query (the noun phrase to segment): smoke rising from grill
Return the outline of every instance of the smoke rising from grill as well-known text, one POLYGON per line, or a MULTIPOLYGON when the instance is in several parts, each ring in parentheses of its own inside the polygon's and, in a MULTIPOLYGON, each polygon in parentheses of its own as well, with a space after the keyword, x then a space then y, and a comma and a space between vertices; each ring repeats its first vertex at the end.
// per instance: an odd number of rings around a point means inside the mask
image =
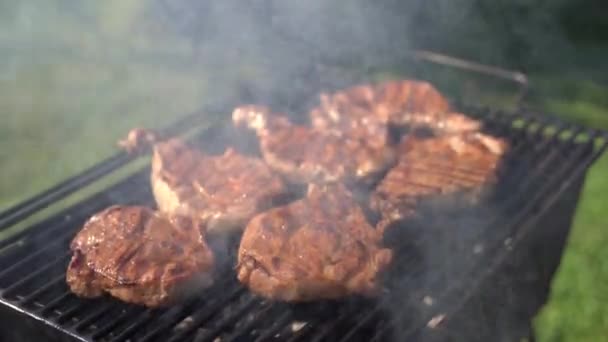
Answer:
POLYGON ((157 1, 156 16, 164 19, 165 27, 190 39, 196 54, 196 62, 216 67, 209 70, 221 79, 236 77, 236 82, 230 85, 241 89, 223 89, 228 92, 237 90, 238 96, 272 105, 297 107, 322 89, 341 87, 357 81, 360 73, 372 67, 399 61, 408 50, 406 30, 407 22, 402 14, 391 10, 386 4, 361 1, 325 1, 317 0, 304 2, 260 1, 230 1, 198 3, 194 1, 182 0, 178 1, 157 1))

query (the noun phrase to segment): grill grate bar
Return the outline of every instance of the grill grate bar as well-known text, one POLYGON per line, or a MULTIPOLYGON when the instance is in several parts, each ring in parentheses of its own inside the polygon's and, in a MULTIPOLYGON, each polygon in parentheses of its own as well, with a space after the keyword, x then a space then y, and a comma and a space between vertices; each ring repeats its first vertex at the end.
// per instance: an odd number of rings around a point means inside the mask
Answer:
POLYGON ((10 286, 5 289, 2 294, 5 298, 12 296, 14 292, 20 288, 21 286, 37 277, 44 272, 57 265, 68 260, 69 255, 67 254, 62 256, 50 262, 45 264, 39 268, 34 271, 27 274, 28 275, 15 282, 10 286))
POLYGON ((291 311, 286 311, 280 315, 272 324, 272 325, 256 338, 255 342, 262 342, 267 340, 276 335, 289 321, 292 317, 291 311))
POLYGON ((212 330, 205 333, 199 336, 198 335, 196 340, 213 342, 216 337, 225 329, 237 321, 240 316, 253 307, 256 303, 256 297, 251 296, 243 303, 229 316, 224 318, 218 322, 216 327, 212 330))
POLYGON ((114 305, 108 302, 101 305, 101 306, 98 310, 94 311, 87 316, 86 316, 75 325, 74 328, 77 331, 81 331, 88 327, 95 321, 102 316, 106 314, 113 309, 114 305))
MULTIPOLYGON (((83 221, 87 219, 91 212, 96 212, 107 206, 112 202, 108 195, 114 193, 119 193, 123 199, 127 199, 126 203, 132 203, 136 201, 137 197, 145 194, 144 177, 142 177, 149 168, 146 168, 126 178, 106 191, 100 191, 82 202, 55 215, 47 221, 37 224, 33 227, 22 231, 4 240, 0 243, 0 247, 8 245, 25 239, 25 244, 42 240, 46 242, 49 238, 57 239, 56 232, 68 230, 75 231, 75 223, 83 221), (75 212, 79 214, 73 216, 70 214, 75 212)), ((26 247, 23 245, 21 249, 26 247)))
MULTIPOLYGON (((236 315, 234 312, 229 316, 224 318, 219 322, 217 327, 211 332, 215 334, 224 329, 226 324, 228 324, 239 316, 255 304, 255 297, 249 294, 245 294, 246 300, 234 309, 236 311, 236 315)), ((211 316, 218 312, 208 312, 208 314, 199 316, 195 318, 190 326, 182 331, 174 335, 169 341, 174 342, 182 339, 190 335, 195 334, 197 330, 203 322, 207 321, 211 316)), ((197 336, 197 340, 203 340, 210 337, 210 333, 206 333, 203 337, 197 336)))
POLYGON ((122 310, 114 319, 98 329, 91 335, 92 339, 98 339, 108 334, 109 333, 120 324, 122 323, 125 318, 134 315, 132 314, 137 314, 146 309, 132 306, 127 309, 122 310))
POLYGON ((188 327, 179 332, 174 335, 172 340, 177 340, 185 336, 194 330, 203 323, 211 318, 215 314, 230 302, 242 294, 246 290, 241 287, 235 287, 232 291, 219 299, 211 305, 202 307, 201 309, 197 311, 192 314, 192 321, 188 327))
MULTIPOLYGON (((213 313, 219 310, 229 302, 241 294, 245 290, 241 287, 236 287, 231 291, 226 293, 222 293, 218 298, 200 309, 196 312, 192 314, 193 318, 193 323, 189 326, 198 326, 211 317, 213 313)), ((175 324, 175 320, 183 320, 187 315, 184 311, 184 314, 177 316, 173 322, 165 322, 150 332, 141 339, 142 342, 151 340, 153 338, 164 330, 175 324)))
MULTIPOLYGON (((39 256, 43 256, 46 252, 50 251, 54 247, 56 247, 62 244, 66 244, 71 234, 73 234, 73 231, 68 231, 58 236, 58 239, 48 243, 44 248, 39 249, 35 252, 22 259, 6 269, 0 272, 0 279, 4 279, 8 275, 13 273, 18 270, 22 270, 24 266, 34 259, 39 256)), ((69 256, 69 252, 67 252, 63 257, 69 256)))
POLYGON ((55 319, 57 323, 62 324, 63 324, 77 313, 81 311, 87 307, 87 305, 82 302, 78 302, 73 306, 65 311, 64 311, 55 319))
POLYGON ((68 292, 64 292, 62 295, 56 298, 50 302, 42 309, 42 313, 44 316, 48 316, 60 303, 73 296, 72 295, 72 294, 68 292))
POLYGON ((2 213, 0 217, 0 230, 5 229, 28 217, 37 211, 43 209, 87 185, 97 180, 116 169, 124 165, 133 159, 124 153, 120 153, 109 158, 102 162, 101 165, 97 165, 87 170, 83 173, 62 183, 55 187, 48 190, 42 194, 30 199, 25 202, 2 213))
POLYGON ((177 307, 170 309, 163 315, 158 317, 159 322, 152 330, 147 332, 148 333, 138 340, 142 342, 146 341, 150 341, 164 330, 169 328, 185 318, 192 310, 195 307, 201 302, 195 301, 184 307, 177 307))
POLYGON ((156 313, 155 310, 147 309, 126 328, 116 337, 112 341, 122 341, 126 340, 136 332, 138 328, 142 325, 148 320, 156 313))
POLYGON ((222 339, 228 341, 238 341, 239 337, 244 337, 254 329, 257 325, 259 323, 265 320, 267 320, 270 312, 275 311, 276 307, 273 303, 263 303, 261 307, 255 314, 254 318, 249 320, 245 324, 241 326, 233 333, 227 337, 222 339))
POLYGON ((65 276, 64 274, 60 274, 43 286, 30 293, 30 294, 20 299, 20 303, 24 305, 30 303, 44 293, 53 287, 64 281, 65 281, 65 276))

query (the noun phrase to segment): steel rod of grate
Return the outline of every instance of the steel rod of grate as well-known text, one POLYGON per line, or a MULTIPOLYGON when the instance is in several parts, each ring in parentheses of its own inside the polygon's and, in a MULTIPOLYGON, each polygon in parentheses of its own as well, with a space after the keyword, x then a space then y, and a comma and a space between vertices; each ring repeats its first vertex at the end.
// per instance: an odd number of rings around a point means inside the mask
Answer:
POLYGON ((131 321, 129 326, 124 329, 120 334, 113 339, 113 341, 125 341, 136 332, 139 327, 148 320, 153 317, 153 315, 159 310, 147 309, 138 317, 131 321))
POLYGON ((83 173, 75 178, 62 183, 55 188, 49 189, 44 193, 28 200, 4 212, 0 220, 0 230, 5 229, 26 218, 38 211, 54 203, 105 175, 122 166, 134 158, 122 153, 111 157, 83 173))
MULTIPOLYGON (((11 266, 1 272, 0 273, 0 279, 3 279, 8 274, 10 274, 17 270, 19 270, 26 264, 32 260, 48 251, 53 249, 55 246, 67 243, 69 239, 70 235, 74 233, 73 231, 68 231, 63 234, 56 240, 49 242, 45 247, 38 250, 34 253, 28 255, 27 257, 23 258, 11 266)), ((70 251, 66 250, 66 255, 70 253, 70 251)))
MULTIPOLYGON (((521 201, 520 197, 525 195, 527 192, 526 190, 537 176, 535 175, 527 178, 525 182, 525 186, 521 185, 518 190, 517 195, 511 196, 509 198, 506 202, 500 205, 501 207, 506 206, 512 206, 513 204, 517 204, 521 201)), ((365 324, 369 322, 373 316, 379 312, 380 308, 379 306, 369 312, 368 315, 358 322, 357 326, 352 329, 341 341, 348 341, 349 338, 353 337, 356 332, 365 324)), ((497 217, 490 222, 500 222, 501 217, 497 217)), ((487 234, 487 229, 484 229, 479 232, 487 234)), ((551 140, 547 139, 546 142, 547 148, 551 140)), ((535 168, 534 172, 537 173, 539 170, 539 168, 535 168)), ((551 186, 545 186, 545 188, 551 189, 551 186)), ((494 224, 490 223, 485 226, 491 226, 494 224)), ((552 178, 552 179, 556 179, 554 173, 552 178)), ((556 137, 559 135, 557 131, 555 135, 556 137)), ((551 154, 551 156, 555 157, 555 154, 551 154)), ((538 151, 539 154, 543 151, 538 151)), ((544 183, 546 184, 550 182, 544 183)), ((408 265, 406 268, 410 266, 408 265)))
POLYGON ((292 332, 290 327, 286 327, 287 330, 291 332, 290 334, 291 336, 285 341, 288 342, 293 342, 297 341, 301 339, 308 334, 313 330, 316 323, 318 323, 318 320, 314 322, 308 322, 300 329, 294 332, 293 331, 292 332))
POLYGON ((53 261, 49 262, 29 273, 25 277, 21 278, 2 291, 2 295, 4 298, 11 297, 14 291, 19 289, 22 285, 30 281, 38 276, 52 267, 57 265, 68 260, 69 255, 67 254, 53 260, 53 261))
MULTIPOLYGON (((46 233, 40 234, 43 236, 38 235, 32 238, 30 242, 34 242, 35 238, 39 240, 43 237, 51 234, 57 230, 63 230, 63 232, 57 236, 53 236, 53 241, 46 243, 45 247, 36 250, 36 252, 28 254, 26 257, 21 259, 17 262, 9 267, 5 269, 0 272, 0 279, 4 278, 8 274, 23 267, 23 265, 30 261, 36 257, 43 254, 48 251, 52 249, 57 245, 65 243, 69 240, 70 236, 74 234, 75 230, 79 228, 71 229, 65 229, 65 222, 61 222, 61 223, 55 226, 50 227, 46 233)), ((86 217, 90 215, 80 215, 86 217)), ((105 203, 102 207, 106 207, 105 203)))
MULTIPOLYGON (((173 312, 176 310, 167 310, 158 316, 158 319, 162 321, 153 330, 148 332, 142 339, 143 340, 148 339, 161 332, 160 330, 166 329, 184 319, 195 306, 201 303, 197 300, 194 300, 182 307, 179 307, 179 312, 173 312)), ((146 323, 146 320, 139 320, 135 323, 131 324, 128 329, 135 332, 142 327, 146 323)), ((229 273, 223 273, 217 277, 225 280, 220 284, 220 288, 223 288, 222 285, 229 285, 229 273)), ((238 289, 234 289, 233 293, 238 292, 238 289)), ((121 340, 117 336, 116 340, 121 340)), ((210 295, 213 293, 209 293, 206 295, 210 295)), ((142 316, 146 315, 145 312, 142 316)), ((212 304, 216 302, 211 302, 212 304)))
MULTIPOLYGON (((572 166, 572 164, 568 164, 559 170, 561 172, 554 172, 551 178, 553 181, 548 181, 544 183, 545 185, 542 191, 538 191, 533 200, 528 201, 523 210, 519 211, 519 215, 511 220, 504 226, 517 227, 520 221, 528 219, 529 214, 528 212, 539 199, 546 198, 549 194, 545 194, 556 188, 553 183, 563 178, 562 174, 566 174, 572 166)), ((447 289, 443 291, 443 295, 439 297, 438 302, 440 303, 443 299, 447 298, 449 294, 461 287, 464 280, 458 282, 454 282, 447 289)), ((584 153, 584 145, 578 148, 579 154, 584 153)), ((478 269, 480 265, 478 264, 472 267, 473 272, 478 269)), ((416 331, 407 331, 408 337, 416 331)), ((501 244, 497 246, 493 246, 501 250, 501 244)), ((462 277, 462 279, 469 279, 472 277, 462 277)), ((586 162, 578 168, 586 166, 586 162)), ((473 278, 475 282, 477 282, 477 278, 473 278)), ((484 258, 483 263, 488 261, 484 258)), ((512 230, 513 229, 509 229, 510 235, 512 230)), ((502 242, 504 239, 497 239, 502 242)), ((559 190, 559 192, 563 191, 563 188, 559 190)), ((487 250, 494 250, 492 247, 492 249, 488 248, 487 250)), ((414 327, 419 327, 420 323, 414 327)), ((479 264, 483 262, 480 259, 479 264)), ((524 228, 521 226, 520 230, 524 228)), ((518 232, 515 234, 519 234, 519 230, 518 232)), ((421 324, 422 320, 419 320, 421 324)), ((513 244, 510 245, 512 248, 513 244)), ((382 331, 377 332, 381 333, 382 331)))
POLYGON ((110 311, 115 307, 114 303, 108 302, 102 304, 98 310, 94 311, 87 316, 86 316, 75 325, 74 328, 75 331, 81 331, 88 327, 95 321, 110 311))
POLYGON ((256 297, 251 296, 243 303, 233 312, 229 316, 222 318, 214 329, 204 333, 201 337, 197 335, 197 340, 203 341, 212 342, 221 334, 223 330, 234 324, 238 319, 253 307, 256 303, 256 297))
POLYGON ((43 309, 42 307, 41 313, 46 316, 50 314, 60 303, 71 297, 72 297, 72 293, 68 292, 64 292, 61 296, 57 297, 46 305, 43 309))
POLYGON ((291 319, 292 315, 290 311, 285 311, 277 318, 275 320, 270 327, 266 329, 256 338, 254 342, 262 342, 267 340, 276 335, 291 319))
MULTIPOLYGON (((197 340, 213 339, 214 335, 218 333, 241 315, 255 304, 256 298, 249 293, 245 293, 245 300, 235 306, 231 306, 232 312, 226 317, 221 318, 217 326, 210 332, 201 337, 197 336, 197 340)), ((214 314, 219 312, 213 312, 209 315, 204 315, 205 319, 198 318, 193 320, 189 327, 181 331, 170 338, 169 342, 177 341, 195 334, 200 325, 207 320, 214 314)))
MULTIPOLYGON (((460 296, 456 297, 452 296, 449 298, 456 298, 456 302, 446 307, 451 309, 443 311, 451 315, 465 305, 472 295, 498 266, 504 262, 509 253, 529 232, 533 227, 534 222, 537 220, 541 213, 545 211, 553 205, 561 193, 565 191, 571 183, 574 178, 570 178, 565 181, 550 198, 543 202, 543 207, 537 214, 527 217, 523 214, 513 225, 517 225, 519 222, 520 228, 511 239, 510 249, 503 249, 500 245, 495 246, 499 254, 489 261, 490 267, 477 267, 473 270, 478 270, 479 274, 472 278, 473 283, 468 286, 464 287, 460 284, 459 286, 453 286, 447 291, 456 292, 461 288, 464 293, 460 296)), ((604 144, 597 152, 588 157, 584 163, 574 164, 567 165, 563 173, 567 173, 571 167, 572 169, 570 174, 574 175, 583 173, 585 169, 607 149, 608 145, 604 144)), ((408 335, 409 337, 417 331, 410 331, 408 335)), ((449 293, 444 296, 447 298, 449 293)))
POLYGON ((19 300, 20 304, 25 305, 30 303, 36 299, 42 294, 49 290, 53 287, 65 281, 65 274, 62 273, 51 280, 43 286, 38 288, 34 291, 19 300))
MULTIPOLYGON (((254 317, 248 321, 247 321, 240 327, 236 328, 234 332, 222 340, 228 341, 232 341, 236 340, 240 337, 244 337, 248 334, 262 321, 269 319, 268 314, 274 311, 276 307, 274 303, 265 303, 260 305, 262 307, 257 310, 257 312, 253 313, 254 317)), ((239 323, 236 321, 235 325, 239 323)))
POLYGON ((66 321, 74 316, 74 314, 79 312, 86 308, 89 305, 83 305, 82 301, 78 301, 75 305, 64 311, 56 318, 55 319, 56 322, 63 325, 65 321, 66 321))
POLYGON ((140 339, 142 342, 151 340, 157 335, 162 333, 162 330, 166 330, 186 317, 190 316, 194 317, 193 325, 200 324, 205 321, 218 310, 219 310, 246 290, 239 286, 235 286, 230 292, 223 292, 211 302, 203 306, 197 311, 189 313, 185 311, 180 312, 180 315, 176 315, 175 318, 169 321, 164 321, 158 326, 140 339), (198 319, 198 323, 194 322, 198 319))
MULTIPOLYGON (((30 216, 37 211, 46 207, 101 178, 132 160, 135 157, 122 152, 111 157, 75 176, 43 192, 43 193, 29 199, 0 213, 0 230, 7 228, 24 219, 30 216)), ((203 115, 203 111, 198 111, 182 118, 170 126, 160 130, 161 134, 166 135, 175 135, 192 126, 202 119, 203 115)))
POLYGON ((96 193, 79 203, 58 213, 43 223, 38 223, 30 229, 25 229, 20 232, 10 236, 9 238, 0 241, 0 247, 2 247, 40 232, 45 235, 49 235, 61 227, 58 226, 66 223, 65 217, 74 212, 82 213, 77 217, 85 217, 84 212, 92 211, 92 208, 97 208, 102 206, 101 202, 108 202, 105 199, 110 192, 119 192, 124 193, 128 196, 133 196, 143 194, 143 188, 134 194, 125 190, 125 185, 133 183, 137 185, 139 180, 150 167, 138 171, 122 180, 108 189, 103 190, 96 193), (53 228, 49 228, 50 223, 53 228))
POLYGON ((201 304, 199 300, 196 300, 179 307, 171 308, 161 315, 156 318, 157 324, 141 338, 137 341, 148 341, 154 338, 164 330, 168 329, 172 326, 176 325, 186 317, 187 317, 190 312, 192 312, 193 308, 201 304))
POLYGON ((182 330, 173 336, 173 339, 176 340, 185 336, 195 330, 203 323, 207 321, 223 307, 236 298, 245 292, 245 289, 239 286, 238 286, 225 296, 220 298, 214 305, 205 306, 196 311, 191 314, 192 320, 188 327, 182 330))
POLYGON ((109 333, 122 322, 124 318, 140 312, 146 309, 140 307, 130 307, 123 310, 111 321, 100 327, 91 334, 92 339, 98 339, 103 336, 107 335, 109 333))

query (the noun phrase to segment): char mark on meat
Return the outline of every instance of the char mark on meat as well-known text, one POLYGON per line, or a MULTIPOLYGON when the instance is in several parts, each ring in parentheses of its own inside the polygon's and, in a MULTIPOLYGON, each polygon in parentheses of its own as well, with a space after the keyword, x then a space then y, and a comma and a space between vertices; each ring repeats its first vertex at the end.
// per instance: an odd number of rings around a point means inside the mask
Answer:
POLYGON ((341 298, 348 295, 377 296, 380 286, 380 276, 392 260, 392 250, 381 247, 382 231, 371 226, 350 193, 341 184, 323 185, 323 186, 311 185, 306 197, 288 205, 271 209, 254 217, 247 226, 239 248, 237 272, 239 280, 253 292, 268 298, 285 301, 296 302, 341 298))
POLYGON ((199 229, 188 218, 167 216, 144 207, 134 206, 112 206, 91 217, 73 240, 70 246, 73 255, 66 274, 66 280, 72 292, 81 297, 97 297, 107 293, 126 302, 154 307, 165 306, 187 298, 212 284, 212 274, 214 267, 214 257, 203 238, 199 229))
POLYGON ((131 132, 123 145, 130 150, 142 150, 138 145, 153 143, 153 151, 151 181, 154 196, 160 212, 189 216, 197 220, 210 234, 229 233, 242 230, 247 222, 253 215, 270 207, 287 195, 287 189, 280 176, 274 173, 261 159, 243 155, 228 147, 223 155, 208 155, 177 138, 163 140, 146 138, 155 135, 144 130, 136 129, 131 132))

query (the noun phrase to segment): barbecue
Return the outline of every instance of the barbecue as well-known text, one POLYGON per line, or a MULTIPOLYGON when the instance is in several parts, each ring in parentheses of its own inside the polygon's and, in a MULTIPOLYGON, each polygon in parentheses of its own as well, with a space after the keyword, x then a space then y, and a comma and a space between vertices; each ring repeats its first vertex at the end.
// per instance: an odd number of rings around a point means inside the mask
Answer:
POLYGON ((214 257, 198 228, 189 218, 175 217, 167 218, 145 207, 127 206, 113 206, 93 216, 76 236, 70 245, 73 255, 67 271, 67 282, 73 292, 82 297, 99 297, 105 291, 124 301, 149 306, 167 305, 191 296, 212 284, 214 257))
POLYGON ((381 273, 391 261, 392 253, 389 249, 381 248, 382 230, 375 230, 368 222, 362 210, 348 190, 343 185, 333 184, 323 186, 311 185, 305 198, 260 214, 250 221, 244 233, 239 249, 237 272, 239 280, 255 292, 267 297, 289 301, 306 301, 322 299, 338 299, 352 293, 371 295, 377 294, 379 290, 378 282, 381 273))
MULTIPOLYGON (((510 146, 496 166, 493 192, 472 204, 445 196, 419 201, 416 205, 417 215, 404 223, 399 221, 387 227, 383 243, 373 244, 392 251, 391 267, 387 268, 385 286, 372 298, 349 297, 330 302, 286 303, 257 296, 237 280, 234 270, 219 270, 212 285, 190 300, 165 308, 147 308, 104 297, 84 300, 71 293, 64 280, 70 259, 69 243, 90 217, 113 205, 154 207, 154 196, 150 189, 150 168, 146 167, 74 205, 0 241, 0 297, 3 321, 14 326, 12 340, 38 338, 42 335, 69 340, 120 341, 259 341, 443 340, 451 338, 490 340, 497 332, 476 329, 479 325, 494 326, 498 320, 522 316, 519 306, 512 308, 508 293, 519 291, 522 296, 529 292, 530 283, 507 281, 511 272, 527 272, 525 268, 546 270, 536 282, 546 283, 557 265, 529 262, 542 253, 558 253, 564 241, 551 238, 567 231, 586 170, 608 146, 608 134, 562 122, 552 117, 524 109, 508 112, 454 103, 451 108, 478 122, 481 133, 502 139, 510 146), (466 325, 475 319, 475 328, 466 325)), ((0 214, 0 229, 9 228, 68 195, 124 166, 135 158, 134 154, 123 152, 23 203, 0 214)), ((240 133, 230 123, 196 131, 190 143, 210 154, 222 154, 229 145, 242 154, 258 154, 254 138, 233 139, 240 133)), ((162 132, 161 136, 172 136, 199 125, 206 116, 196 113, 162 132)), ((233 105, 202 111, 229 113, 233 105)), ((495 327, 504 333, 509 327, 495 327)), ((143 141, 155 140, 144 135, 143 141)))
POLYGON ((147 145, 154 144, 154 151, 152 165, 151 181, 154 197, 160 210, 167 213, 183 215, 194 218, 208 234, 229 233, 242 228, 254 214, 270 207, 287 194, 286 188, 282 180, 276 175, 259 159, 241 155, 229 146, 221 156, 208 155, 178 139, 160 140, 155 133, 136 128, 130 132, 127 138, 119 143, 129 152, 144 151, 147 145))

